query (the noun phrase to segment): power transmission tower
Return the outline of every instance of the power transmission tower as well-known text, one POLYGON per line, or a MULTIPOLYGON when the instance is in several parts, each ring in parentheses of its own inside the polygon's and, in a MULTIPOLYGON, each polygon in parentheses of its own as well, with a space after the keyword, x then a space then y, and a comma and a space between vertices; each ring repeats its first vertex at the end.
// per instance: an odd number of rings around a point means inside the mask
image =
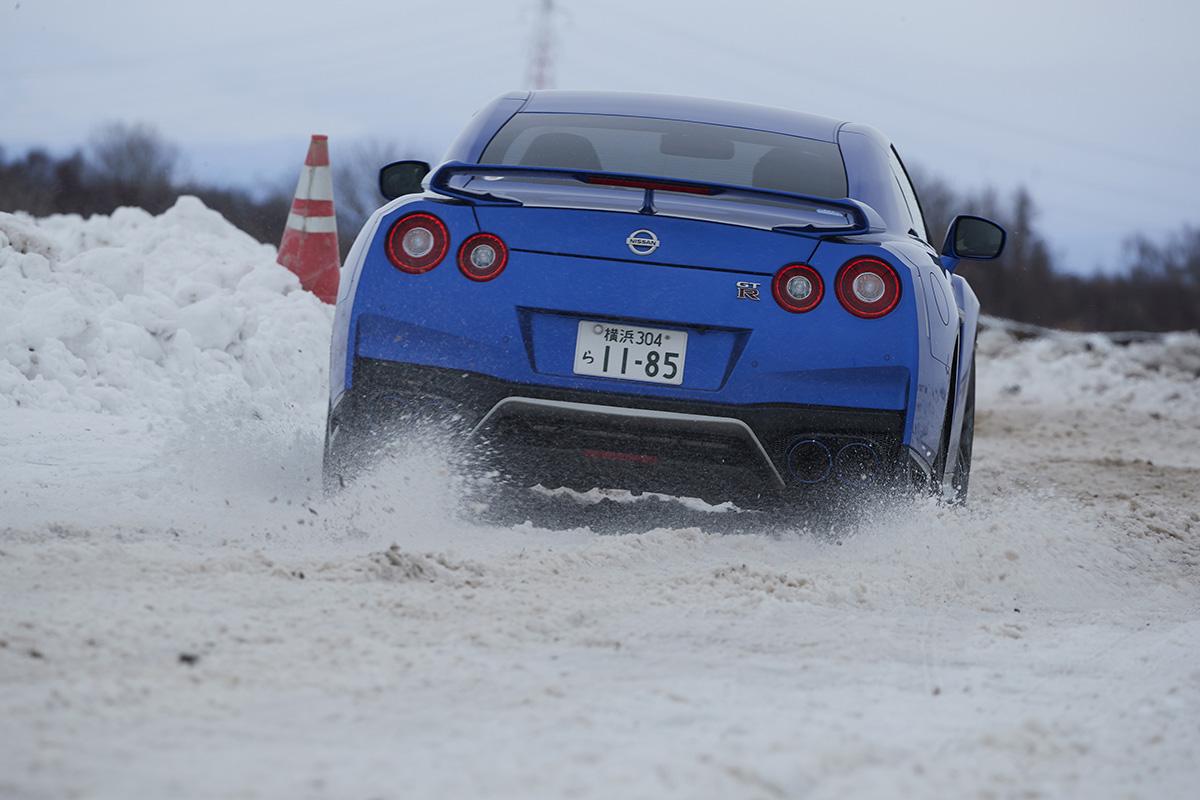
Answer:
POLYGON ((554 87, 554 65, 553 61, 555 45, 554 26, 555 5, 553 0, 539 0, 539 4, 528 68, 528 84, 534 89, 548 89, 554 87))

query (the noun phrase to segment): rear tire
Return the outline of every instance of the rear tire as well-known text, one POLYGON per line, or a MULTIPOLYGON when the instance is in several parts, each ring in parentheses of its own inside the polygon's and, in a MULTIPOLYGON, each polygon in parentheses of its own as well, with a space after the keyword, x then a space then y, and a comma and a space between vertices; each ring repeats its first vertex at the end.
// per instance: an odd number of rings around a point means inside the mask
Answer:
POLYGON ((323 484, 326 494, 332 494, 344 489, 362 470, 367 457, 366 450, 367 439, 357 427, 350 415, 344 414, 340 419, 334 419, 331 410, 327 415, 323 462, 323 484))
POLYGON ((973 353, 967 390, 966 401, 956 462, 951 481, 953 503, 958 504, 966 503, 968 493, 972 458, 975 415, 975 357, 973 353))
POLYGON ((334 449, 330 431, 332 422, 327 415, 327 421, 324 441, 322 471, 324 492, 328 495, 344 489, 348 479, 339 453, 334 449))

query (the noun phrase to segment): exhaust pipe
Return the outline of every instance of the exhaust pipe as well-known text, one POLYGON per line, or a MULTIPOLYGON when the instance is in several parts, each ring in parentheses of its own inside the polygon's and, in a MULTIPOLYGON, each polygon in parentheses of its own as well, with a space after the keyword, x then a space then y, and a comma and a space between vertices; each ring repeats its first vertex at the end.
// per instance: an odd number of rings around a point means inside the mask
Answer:
POLYGON ((786 462, 791 475, 798 483, 813 484, 826 480, 834 469, 832 453, 827 445, 815 439, 805 439, 794 442, 788 451, 786 462))
POLYGON ((837 480, 844 484, 863 484, 873 481, 879 469, 879 458, 873 447, 869 444, 862 442, 853 442, 840 448, 834 460, 833 470, 837 480))

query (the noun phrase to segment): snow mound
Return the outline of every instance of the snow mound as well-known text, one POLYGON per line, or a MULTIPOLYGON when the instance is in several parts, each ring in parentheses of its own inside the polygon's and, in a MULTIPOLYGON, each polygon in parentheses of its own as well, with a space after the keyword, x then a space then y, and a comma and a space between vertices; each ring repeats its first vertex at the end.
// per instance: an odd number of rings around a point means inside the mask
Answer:
POLYGON ((979 375, 981 402, 992 406, 1000 398, 1006 403, 1064 408, 1119 408, 1177 417, 1191 417, 1200 405, 1200 332, 1169 333, 1123 343, 1101 333, 1082 334, 1047 330, 1037 337, 1024 339, 1000 326, 990 326, 979 333, 978 353, 981 364, 979 375))
POLYGON ((220 406, 240 414, 264 416, 288 412, 317 413, 323 407, 332 310, 301 289, 297 277, 276 263, 274 248, 257 242, 195 198, 186 196, 158 217, 136 208, 120 208, 110 216, 55 216, 39 220, 0 212, 0 406, 96 412, 180 419, 199 409, 220 406))

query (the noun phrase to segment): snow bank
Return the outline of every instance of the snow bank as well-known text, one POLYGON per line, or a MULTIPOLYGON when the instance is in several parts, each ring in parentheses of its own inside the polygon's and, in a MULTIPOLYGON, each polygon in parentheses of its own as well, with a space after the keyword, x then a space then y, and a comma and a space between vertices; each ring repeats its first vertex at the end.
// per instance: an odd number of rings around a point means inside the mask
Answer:
POLYGON ((0 407, 87 411, 178 419, 217 404, 236 414, 320 413, 324 402, 331 309, 300 289, 296 276, 275 263, 275 249, 255 241, 193 197, 181 197, 173 208, 156 217, 136 208, 121 208, 110 216, 56 216, 38 220, 0 212, 0 407))
POLYGON ((1200 406, 1200 334, 1193 332, 1172 333, 1122 344, 1103 334, 1080 334, 1049 330, 1035 338, 1024 339, 1001 327, 993 326, 981 331, 978 339, 980 402, 990 404, 1002 397, 1005 403, 1076 408, 1118 408, 1191 418, 1200 406))

